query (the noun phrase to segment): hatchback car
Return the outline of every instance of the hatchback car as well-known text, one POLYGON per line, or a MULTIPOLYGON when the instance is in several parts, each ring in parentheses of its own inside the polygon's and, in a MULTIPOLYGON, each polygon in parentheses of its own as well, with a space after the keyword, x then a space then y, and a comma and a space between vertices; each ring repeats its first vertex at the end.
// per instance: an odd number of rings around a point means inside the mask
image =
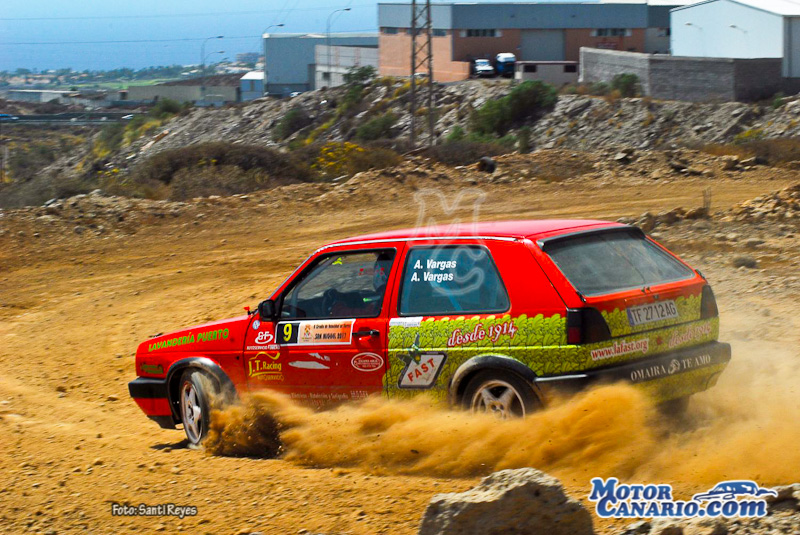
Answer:
POLYGON ((129 384, 130 394, 149 417, 168 429, 181 423, 191 443, 200 443, 208 430, 210 396, 216 392, 239 393, 267 388, 286 393, 299 402, 322 406, 377 394, 398 398, 425 392, 458 406, 504 418, 524 415, 546 404, 555 390, 575 390, 597 381, 626 381, 645 389, 659 401, 682 400, 713 385, 730 359, 730 345, 718 342, 719 320, 714 294, 704 277, 635 227, 610 222, 578 220, 541 220, 500 222, 400 230, 349 238, 320 247, 252 313, 151 338, 139 346, 136 355, 137 379, 129 384))

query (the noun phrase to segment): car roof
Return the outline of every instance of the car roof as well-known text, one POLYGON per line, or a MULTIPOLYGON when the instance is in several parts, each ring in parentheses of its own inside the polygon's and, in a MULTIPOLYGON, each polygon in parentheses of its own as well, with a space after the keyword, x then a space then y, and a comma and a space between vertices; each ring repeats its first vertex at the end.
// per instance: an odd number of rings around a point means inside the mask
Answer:
POLYGON ((330 246, 358 242, 381 241, 400 241, 409 239, 432 238, 467 238, 471 237, 486 238, 506 238, 519 239, 523 238, 536 239, 545 234, 552 234, 567 233, 599 227, 619 227, 624 225, 610 221, 570 219, 571 220, 545 219, 543 220, 520 220, 470 223, 409 228, 362 235, 348 238, 326 244, 330 246))

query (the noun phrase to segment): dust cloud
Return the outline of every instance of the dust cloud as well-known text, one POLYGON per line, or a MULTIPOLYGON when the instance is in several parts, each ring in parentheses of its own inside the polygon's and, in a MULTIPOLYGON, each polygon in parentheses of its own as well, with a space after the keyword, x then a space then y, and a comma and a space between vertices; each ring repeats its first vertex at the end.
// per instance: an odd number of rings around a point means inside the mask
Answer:
POLYGON ((490 416, 447 410, 425 396, 399 401, 372 398, 321 412, 297 405, 281 394, 266 391, 247 395, 241 403, 213 413, 211 429, 205 448, 214 455, 281 456, 300 465, 319 467, 355 467, 377 474, 395 473, 450 477, 483 475, 499 469, 532 466, 565 480, 583 484, 592 477, 617 477, 629 481, 684 482, 705 486, 727 479, 754 479, 765 485, 800 481, 800 402, 797 367, 800 360, 790 352, 772 349, 755 353, 748 345, 734 348, 734 360, 716 387, 694 397, 686 415, 678 419, 664 417, 644 394, 629 385, 619 384, 598 387, 561 401, 522 420, 499 421, 490 416))

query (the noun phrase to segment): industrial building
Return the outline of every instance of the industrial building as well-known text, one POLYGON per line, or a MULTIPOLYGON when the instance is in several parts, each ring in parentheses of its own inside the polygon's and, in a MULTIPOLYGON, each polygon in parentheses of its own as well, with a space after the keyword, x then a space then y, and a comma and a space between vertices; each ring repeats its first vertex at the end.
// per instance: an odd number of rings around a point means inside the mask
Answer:
MULTIPOLYGON (((655 53, 669 51, 670 9, 684 2, 677 1, 670 5, 649 5, 645 3, 516 3, 432 4, 431 11, 433 34, 434 78, 439 81, 457 81, 469 77, 471 61, 480 58, 492 59, 496 54, 511 52, 521 61, 579 61, 581 46, 613 50, 655 53)), ((408 75, 410 70, 411 8, 410 3, 380 3, 378 7, 378 22, 380 29, 380 74, 385 75, 408 75)))
POLYGON ((360 67, 371 66, 378 70, 378 46, 339 46, 315 45, 315 79, 314 90, 323 87, 336 87, 345 84, 344 77, 350 69, 360 67))
POLYGON ((782 58, 782 73, 784 78, 800 78, 800 0, 709 0, 674 9, 671 14, 672 26, 672 53, 676 56, 752 59, 759 58, 782 58))
POLYGON ((126 91, 121 92, 123 100, 139 103, 150 103, 166 98, 182 102, 191 102, 197 105, 220 105, 241 101, 240 82, 242 75, 238 74, 228 74, 194 78, 185 80, 165 82, 160 84, 127 87, 126 91))
POLYGON ((263 34, 263 41, 265 61, 264 72, 267 94, 275 96, 287 96, 294 92, 308 91, 315 88, 316 66, 316 45, 378 47, 378 35, 373 33, 332 33, 329 38, 324 34, 263 34))
POLYGON ((260 71, 251 71, 245 74, 240 80, 240 95, 242 101, 248 101, 263 97, 264 95, 264 72, 259 70, 260 71))

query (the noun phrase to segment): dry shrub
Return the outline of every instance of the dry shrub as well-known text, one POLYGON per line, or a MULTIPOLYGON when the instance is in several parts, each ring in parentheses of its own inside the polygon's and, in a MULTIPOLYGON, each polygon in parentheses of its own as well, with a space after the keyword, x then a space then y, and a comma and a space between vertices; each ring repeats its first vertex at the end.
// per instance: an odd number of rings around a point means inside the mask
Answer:
POLYGON ((169 184, 177 173, 184 169, 201 169, 207 166, 235 166, 244 171, 255 169, 267 174, 290 182, 311 180, 311 172, 308 166, 289 154, 282 153, 262 146, 230 143, 226 142, 213 142, 192 145, 163 151, 153 156, 136 166, 132 173, 134 180, 141 182, 158 181, 169 184))
POLYGON ((796 161, 800 161, 800 138, 778 138, 776 139, 765 139, 735 144, 713 144, 702 146, 701 151, 717 156, 736 156, 742 159, 746 159, 755 157, 759 163, 775 166, 781 166, 796 161))
POLYGON ((169 186, 169 199, 179 201, 200 197, 215 195, 225 196, 267 189, 292 182, 272 177, 260 169, 250 169, 246 171, 236 166, 230 165, 210 166, 200 169, 182 169, 176 173, 169 186))
POLYGON ((476 163, 481 157, 488 156, 495 156, 512 152, 514 150, 513 146, 505 146, 495 143, 484 143, 465 140, 455 140, 440 145, 436 145, 426 150, 426 155, 435 160, 448 165, 470 165, 476 163))

